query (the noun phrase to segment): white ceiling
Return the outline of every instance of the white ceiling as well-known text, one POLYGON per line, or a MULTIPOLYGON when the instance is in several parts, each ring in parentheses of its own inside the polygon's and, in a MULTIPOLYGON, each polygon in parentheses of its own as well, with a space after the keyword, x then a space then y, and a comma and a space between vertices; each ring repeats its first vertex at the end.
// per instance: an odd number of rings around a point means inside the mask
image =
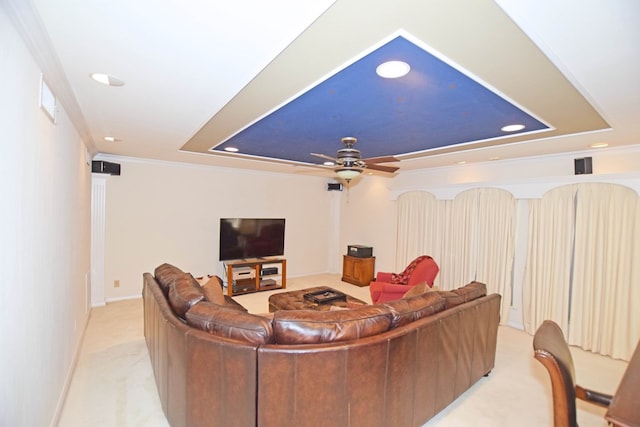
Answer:
MULTIPOLYGON (((494 0, 315 0, 237 1, 113 0, 2 0, 40 58, 47 79, 87 143, 95 153, 255 169, 294 172, 292 165, 180 151, 207 123, 221 116, 236 127, 223 132, 236 132, 301 90, 296 67, 276 73, 278 61, 299 51, 295 40, 308 39, 305 52, 294 57, 301 64, 316 68, 321 77, 341 66, 325 59, 346 46, 353 50, 348 62, 363 55, 363 48, 379 43, 380 38, 367 39, 370 27, 382 28, 411 17, 406 27, 438 24, 446 34, 446 40, 420 40, 463 66, 475 62, 472 57, 494 40, 493 53, 506 36, 496 31, 477 34, 477 25, 505 19, 505 12, 515 23, 539 49, 611 126, 610 130, 516 142, 492 147, 468 147, 450 152, 428 152, 416 158, 402 159, 402 170, 448 165, 458 161, 479 162, 494 156, 510 158, 587 150, 590 143, 607 142, 613 147, 640 144, 640 2, 636 0, 494 0), (119 88, 101 86, 88 77, 92 72, 110 73, 127 83, 119 88), (327 24, 339 14, 342 28, 327 24), (121 142, 105 142, 104 136, 116 136, 121 142)), ((484 66, 468 70, 488 81, 516 65, 526 70, 526 59, 495 55, 483 58, 484 66)), ((490 82, 509 97, 510 87, 525 88, 530 81, 544 82, 544 76, 519 73, 510 81, 490 82)), ((544 98, 538 100, 538 116, 545 117, 544 98)))

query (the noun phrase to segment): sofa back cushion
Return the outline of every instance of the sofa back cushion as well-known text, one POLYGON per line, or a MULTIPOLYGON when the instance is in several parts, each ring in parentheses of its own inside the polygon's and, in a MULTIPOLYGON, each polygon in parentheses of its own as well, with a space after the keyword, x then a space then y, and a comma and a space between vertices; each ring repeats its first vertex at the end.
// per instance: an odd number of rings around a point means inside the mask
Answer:
POLYGON ((389 309, 383 306, 363 306, 363 307, 350 310, 320 311, 306 310, 281 310, 274 313, 273 326, 276 344, 309 344, 335 342, 353 340, 385 332, 389 329, 392 321, 392 315, 389 309))
POLYGON ((243 311, 214 304, 207 301, 202 301, 193 306, 186 314, 186 319, 188 324, 211 334, 253 344, 260 344, 273 343, 273 330, 270 320, 264 317, 251 314, 243 311))
POLYGON ((176 314, 184 320, 185 318, 185 313, 194 305, 205 298, 204 292, 201 287, 191 274, 187 273, 183 273, 174 280, 173 284, 169 289, 169 303, 176 314))
POLYGON ((436 292, 427 292, 420 294, 388 302, 384 304, 392 312, 392 318, 391 329, 399 327, 425 317, 430 316, 446 309, 447 301, 440 295, 436 292))
POLYGON ((447 301, 447 308, 451 308, 464 303, 468 302, 486 295, 487 294, 486 285, 479 282, 473 281, 463 287, 450 291, 441 291, 437 292, 447 301))
POLYGON ((157 267, 154 271, 154 275, 156 280, 160 286, 163 291, 165 295, 168 295, 170 287, 171 287, 177 278, 181 276, 185 273, 177 267, 167 263, 163 263, 157 267))

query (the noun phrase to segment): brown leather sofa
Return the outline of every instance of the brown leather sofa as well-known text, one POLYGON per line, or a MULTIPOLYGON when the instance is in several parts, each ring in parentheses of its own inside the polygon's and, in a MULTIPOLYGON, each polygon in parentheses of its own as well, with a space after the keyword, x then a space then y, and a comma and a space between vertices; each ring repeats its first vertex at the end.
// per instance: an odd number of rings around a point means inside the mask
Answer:
POLYGON ((371 305, 349 310, 325 311, 285 310, 274 313, 272 318, 250 314, 231 301, 205 295, 191 276, 165 263, 152 274, 144 273, 144 332, 163 410, 171 426, 278 426, 293 425, 316 426, 420 426, 449 404, 494 367, 499 314, 500 294, 486 295, 486 285, 475 282, 454 291, 429 292, 381 305, 371 305))

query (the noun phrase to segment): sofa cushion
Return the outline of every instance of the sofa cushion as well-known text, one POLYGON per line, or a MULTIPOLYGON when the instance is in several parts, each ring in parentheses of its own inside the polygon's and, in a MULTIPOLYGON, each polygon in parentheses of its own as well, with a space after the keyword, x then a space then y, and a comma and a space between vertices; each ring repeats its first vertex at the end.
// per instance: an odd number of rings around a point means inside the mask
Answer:
POLYGON ((222 287, 222 283, 221 279, 217 276, 212 276, 202 285, 202 289, 204 293, 206 300, 212 303, 220 305, 225 305, 225 300, 224 295, 222 287))
POLYGON ((186 314, 186 319, 188 324, 211 334, 253 344, 273 343, 273 331, 270 319, 238 310, 214 304, 207 301, 202 301, 193 306, 186 314))
POLYGON ((437 292, 447 301, 447 308, 451 308, 464 303, 468 302, 486 295, 486 285, 482 283, 474 281, 460 288, 450 291, 441 291, 437 292))
POLYGON ((168 295, 170 287, 171 287, 176 279, 186 273, 178 268, 172 265, 167 263, 163 263, 157 267, 154 271, 154 275, 156 280, 165 294, 168 295))
POLYGON ((486 284, 474 281, 465 286, 452 291, 453 292, 459 295, 463 298, 464 302, 468 302, 481 297, 487 295, 486 284))
POLYGON ((202 288, 190 273, 184 273, 175 279, 173 284, 169 289, 169 303, 176 314, 183 319, 185 318, 185 313, 194 305, 205 298, 202 288))
POLYGON ((405 298, 385 303, 384 306, 388 307, 393 315, 390 329, 402 326, 427 316, 430 316, 446 309, 447 301, 436 292, 428 292, 405 298))
POLYGON ((388 308, 381 306, 365 306, 351 310, 325 311, 301 310, 281 310, 274 313, 273 326, 276 344, 305 344, 335 342, 353 340, 381 333, 389 329, 392 319, 392 314, 388 308))

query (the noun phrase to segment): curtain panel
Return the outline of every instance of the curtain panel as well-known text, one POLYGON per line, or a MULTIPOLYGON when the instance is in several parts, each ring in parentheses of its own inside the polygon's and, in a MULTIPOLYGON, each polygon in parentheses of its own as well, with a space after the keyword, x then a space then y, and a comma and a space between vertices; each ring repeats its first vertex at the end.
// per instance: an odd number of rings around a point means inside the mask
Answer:
POLYGON ((544 319, 552 319, 561 326, 570 344, 605 355, 628 360, 640 336, 640 313, 632 306, 640 301, 638 282, 640 271, 640 201, 634 190, 615 184, 586 183, 560 187, 546 193, 541 200, 535 200, 530 204, 529 249, 523 286, 524 326, 532 335, 544 319))

